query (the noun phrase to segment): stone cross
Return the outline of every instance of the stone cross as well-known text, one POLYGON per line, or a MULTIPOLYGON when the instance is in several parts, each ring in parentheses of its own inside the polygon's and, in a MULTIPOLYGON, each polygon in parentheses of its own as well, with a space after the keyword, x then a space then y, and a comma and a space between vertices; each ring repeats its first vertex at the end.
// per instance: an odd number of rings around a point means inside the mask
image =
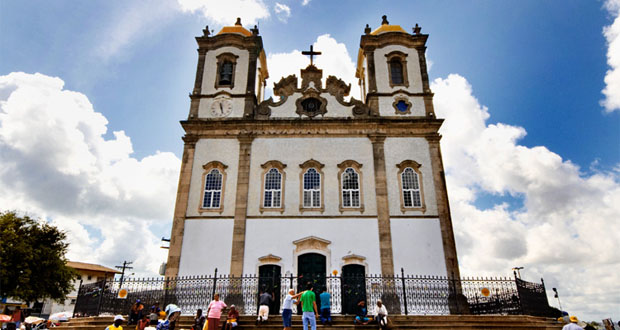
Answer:
POLYGON ((311 61, 310 65, 313 65, 313 56, 316 55, 320 55, 323 53, 319 52, 314 52, 313 49, 313 45, 310 46, 310 51, 302 51, 302 54, 305 55, 309 55, 310 57, 310 61, 311 61))

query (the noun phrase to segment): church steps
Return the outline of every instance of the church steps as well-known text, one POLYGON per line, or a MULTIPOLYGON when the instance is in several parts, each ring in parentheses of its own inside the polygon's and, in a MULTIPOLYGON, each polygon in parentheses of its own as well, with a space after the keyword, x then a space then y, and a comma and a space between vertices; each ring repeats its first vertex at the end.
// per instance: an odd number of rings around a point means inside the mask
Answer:
MULTIPOLYGON (((516 330, 531 329, 561 329, 562 325, 552 319, 527 316, 512 316, 490 315, 479 316, 465 315, 419 316, 412 316, 396 315, 391 318, 395 329, 424 329, 429 330, 452 329, 512 329, 516 330)), ((113 317, 109 316, 99 317, 76 318, 61 325, 62 329, 102 329, 113 323, 113 317)), ((282 329, 281 317, 273 315, 267 323, 259 326, 255 325, 256 316, 241 316, 238 330, 252 329, 263 330, 278 330, 282 329)), ((334 315, 332 326, 323 326, 319 324, 318 328, 342 330, 376 329, 375 325, 353 325, 353 316, 334 315)), ((182 316, 177 329, 190 329, 193 322, 191 316, 182 316)), ((293 319, 293 328, 301 328, 302 324, 301 317, 296 315, 293 319)), ((135 328, 124 325, 125 330, 135 328)))

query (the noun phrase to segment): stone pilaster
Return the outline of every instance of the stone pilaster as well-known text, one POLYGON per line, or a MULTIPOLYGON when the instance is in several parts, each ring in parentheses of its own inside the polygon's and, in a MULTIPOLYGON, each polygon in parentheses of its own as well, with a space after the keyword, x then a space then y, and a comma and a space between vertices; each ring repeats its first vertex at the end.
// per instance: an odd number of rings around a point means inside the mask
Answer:
POLYGON ((456 251, 454 235, 450 211, 444 171, 439 141, 441 137, 439 134, 425 137, 429 144, 429 149, 433 175, 433 179, 436 195, 436 200, 443 246, 446 267, 448 276, 460 279, 460 274, 457 255, 456 251))
POLYGON ((243 272, 243 268, 245 247, 246 225, 248 197, 249 179, 250 173, 251 145, 254 137, 250 135, 238 135, 239 145, 239 157, 236 195, 232 243, 230 276, 241 276, 243 272))
POLYGON ((426 116, 435 117, 433 104, 432 100, 433 98, 433 94, 430 89, 429 77, 428 76, 427 64, 425 54, 426 47, 419 47, 415 49, 417 49, 422 81, 423 89, 423 93, 425 93, 424 100, 425 110, 426 116))
POLYGON ((379 115, 379 105, 378 98, 376 95, 377 91, 376 72, 374 54, 374 47, 364 51, 367 59, 368 73, 368 91, 367 98, 366 102, 371 110, 372 115, 377 116, 379 115))
POLYGON ((257 68, 257 63, 259 52, 259 48, 253 48, 248 50, 249 54, 249 62, 247 80, 246 91, 246 95, 244 109, 244 117, 250 117, 254 114, 254 109, 257 103, 256 94, 255 95, 257 68))
POLYGON ((389 211, 389 205, 387 187, 384 146, 385 135, 369 135, 369 139, 371 140, 373 149, 374 175, 375 179, 376 197, 378 224, 381 263, 382 275, 394 275, 394 270, 393 255, 391 233, 391 229, 389 211))
POLYGON ((184 233, 185 216, 187 211, 189 192, 196 144, 198 137, 187 135, 182 139, 185 141, 176 200, 173 218, 173 224, 170 239, 170 244, 165 274, 166 277, 173 277, 178 276, 181 253, 184 233))

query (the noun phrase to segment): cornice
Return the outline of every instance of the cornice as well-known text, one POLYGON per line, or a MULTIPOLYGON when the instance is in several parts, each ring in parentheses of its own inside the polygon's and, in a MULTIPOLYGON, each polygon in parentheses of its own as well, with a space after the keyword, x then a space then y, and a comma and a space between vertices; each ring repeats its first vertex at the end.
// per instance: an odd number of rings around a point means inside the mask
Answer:
POLYGON ((419 48, 424 47, 428 38, 428 34, 419 34, 415 35, 399 32, 388 32, 377 35, 362 35, 359 47, 365 51, 370 51, 390 45, 400 45, 412 48, 419 48))
POLYGON ((262 121, 252 120, 242 118, 222 120, 193 119, 180 122, 188 136, 194 136, 200 138, 235 138, 240 136, 263 137, 298 137, 327 136, 338 137, 351 136, 366 137, 370 136, 405 137, 424 137, 432 139, 437 133, 443 122, 443 119, 425 118, 382 118, 342 119, 324 118, 319 120, 303 119, 274 119, 262 121))

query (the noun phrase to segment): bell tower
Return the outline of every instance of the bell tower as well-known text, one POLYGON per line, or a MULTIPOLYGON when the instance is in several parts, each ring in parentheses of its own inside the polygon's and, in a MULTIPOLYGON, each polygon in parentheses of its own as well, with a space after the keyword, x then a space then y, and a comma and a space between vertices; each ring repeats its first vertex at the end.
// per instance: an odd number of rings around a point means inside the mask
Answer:
POLYGON ((199 47, 198 52, 199 56, 194 89, 190 95, 191 101, 189 119, 204 118, 232 118, 246 117, 252 114, 254 108, 264 97, 265 81, 268 77, 268 73, 262 39, 256 26, 250 30, 243 27, 239 17, 234 25, 224 27, 216 34, 212 36, 208 26, 203 30, 203 35, 196 38, 199 47))
POLYGON ((357 63, 356 76, 360 84, 362 98, 370 108, 374 116, 435 117, 432 102, 432 94, 429 84, 425 55, 427 35, 421 33, 421 29, 417 24, 413 29, 412 34, 408 33, 399 25, 390 25, 386 16, 384 16, 381 25, 374 31, 367 25, 361 39, 357 63))

